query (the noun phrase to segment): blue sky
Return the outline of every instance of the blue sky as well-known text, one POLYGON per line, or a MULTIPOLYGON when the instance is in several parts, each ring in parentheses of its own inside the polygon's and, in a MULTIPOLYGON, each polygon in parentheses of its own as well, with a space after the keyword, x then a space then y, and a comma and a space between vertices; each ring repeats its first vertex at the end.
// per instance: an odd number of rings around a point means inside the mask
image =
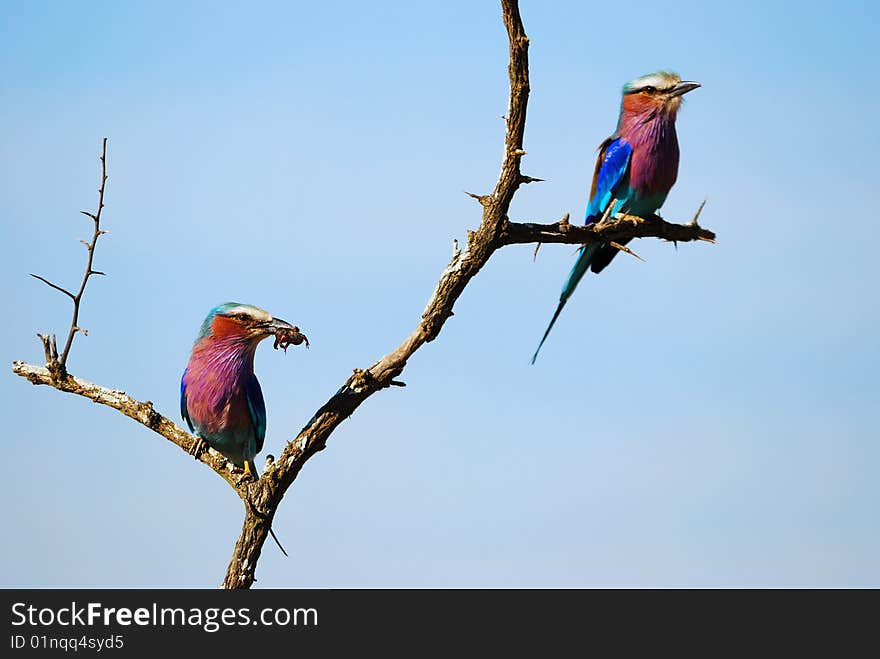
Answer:
MULTIPOLYGON (((362 406, 303 471, 276 516, 275 527, 292 558, 266 545, 256 586, 880 586, 878 388, 880 308, 871 201, 878 180, 877 133, 869 129, 880 108, 873 52, 878 11, 870 2, 803 5, 789 2, 630 4, 625 28, 612 4, 521 1, 533 74, 523 171, 548 181, 521 189, 510 210, 513 220, 549 221, 583 214, 597 144, 614 129, 621 84, 637 75, 668 67, 705 85, 688 96, 678 122, 682 156, 678 182, 662 210, 668 218, 687 220, 705 196, 704 225, 718 232, 718 245, 633 244, 647 264, 622 256, 602 275, 582 282, 533 368, 528 364, 574 256, 571 246, 545 246, 534 264, 531 246, 505 248, 471 283, 439 339, 416 353, 403 377, 409 387, 382 392, 362 406)), ((5 319, 0 328, 4 361, 42 359, 35 331, 63 331, 70 318, 67 300, 26 276, 32 271, 73 286, 78 280, 89 223, 78 211, 95 207, 100 138, 109 137, 106 228, 95 265, 110 276, 92 282, 80 320, 90 335, 78 338, 68 365, 75 375, 148 399, 178 423, 178 382, 195 334, 207 309, 228 299, 256 304, 300 325, 312 342, 311 351, 259 349, 256 363, 269 411, 266 449, 275 455, 350 373, 392 350, 414 326, 457 239, 479 223, 479 207, 461 191, 490 191, 499 170, 507 96, 507 44, 497 3, 263 3, 258 10, 234 3, 5 2, 0 9, 0 93, 5 319)), ((225 483, 161 438, 113 411, 6 373, 1 383, 7 429, 0 584, 8 586, 214 586, 220 583, 242 520, 241 504, 225 483)))

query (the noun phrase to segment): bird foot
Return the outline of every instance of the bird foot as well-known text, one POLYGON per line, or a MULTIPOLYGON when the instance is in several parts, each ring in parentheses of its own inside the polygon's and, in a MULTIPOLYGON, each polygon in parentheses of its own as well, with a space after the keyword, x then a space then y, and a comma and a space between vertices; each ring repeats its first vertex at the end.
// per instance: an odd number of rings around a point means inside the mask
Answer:
POLYGON ((203 450, 205 450, 206 442, 200 437, 198 437, 196 442, 193 445, 188 452, 193 455, 194 459, 198 460, 203 450))
POLYGON ((259 478, 256 470, 252 468, 249 461, 245 461, 244 468, 233 466, 233 473, 242 473, 237 483, 240 486, 245 483, 252 482, 256 482, 259 478))

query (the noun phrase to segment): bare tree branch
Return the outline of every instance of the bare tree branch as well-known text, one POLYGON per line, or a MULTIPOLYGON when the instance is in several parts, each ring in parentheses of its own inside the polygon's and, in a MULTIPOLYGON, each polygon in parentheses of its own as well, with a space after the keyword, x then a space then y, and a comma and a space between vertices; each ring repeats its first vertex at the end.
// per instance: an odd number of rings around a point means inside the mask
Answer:
POLYGON ((85 245, 88 254, 85 271, 79 288, 76 294, 49 281, 43 277, 35 274, 30 275, 51 287, 67 295, 73 302, 72 318, 66 342, 60 357, 53 359, 54 363, 48 364, 50 370, 57 372, 60 377, 66 373, 66 364, 75 335, 78 331, 87 334, 78 324, 80 306, 85 289, 89 279, 93 275, 104 275, 105 273, 92 269, 95 249, 99 237, 105 233, 100 227, 101 214, 104 207, 104 198, 107 178, 106 169, 106 160, 107 138, 102 139, 102 151, 100 156, 101 168, 101 181, 99 191, 98 207, 95 213, 84 211, 79 211, 93 220, 94 227, 91 242, 80 241, 85 245))
MULTIPOLYGON (((86 397, 99 404, 106 405, 119 411, 162 436, 189 453, 198 440, 155 410, 151 401, 141 402, 129 396, 123 391, 107 388, 70 375, 60 379, 55 378, 47 367, 33 365, 20 361, 14 361, 12 369, 15 374, 24 377, 34 385, 47 385, 62 391, 86 397)), ((198 459, 210 467, 229 483, 238 492, 242 492, 238 485, 238 478, 228 470, 226 459, 218 453, 210 450, 201 452, 198 459)))
MULTIPOLYGON (((110 406, 151 429, 191 454, 197 439, 154 410, 151 402, 143 403, 127 396, 123 391, 106 388, 72 376, 67 371, 66 364, 75 334, 81 332, 87 335, 87 330, 78 326, 79 313, 86 286, 91 276, 106 274, 93 268, 95 248, 99 237, 107 232, 100 227, 107 179, 106 166, 107 138, 103 138, 101 157, 101 182, 99 193, 98 207, 95 213, 79 211, 93 220, 94 229, 90 242, 82 241, 88 253, 85 271, 77 293, 73 293, 36 274, 32 276, 70 297, 73 303, 73 313, 66 344, 60 358, 58 353, 55 334, 38 334, 44 348, 46 367, 35 366, 21 361, 13 362, 13 373, 27 378, 33 384, 48 385, 60 390, 89 398, 98 403, 110 406)), ((209 466, 231 485, 242 498, 246 499, 246 488, 242 488, 238 480, 228 469, 225 459, 217 453, 206 451, 197 458, 209 466)))
POLYGON ((492 194, 479 196, 471 194, 483 207, 482 221, 476 232, 469 232, 465 249, 455 248, 452 260, 443 273, 418 325, 397 348, 366 369, 356 369, 343 386, 321 407, 258 482, 252 501, 265 517, 261 518, 248 514, 228 568, 224 588, 249 588, 254 579, 254 572, 274 511, 306 461, 324 447, 331 433, 370 395, 388 386, 403 370, 410 356, 424 344, 436 338, 452 312, 453 306, 472 277, 476 275, 498 247, 506 224, 510 202, 524 178, 520 172, 520 161, 524 155, 523 140, 529 91, 528 50, 529 41, 522 24, 516 0, 502 0, 503 18, 510 44, 509 65, 510 92, 504 155, 500 176, 492 194))
POLYGON ((598 241, 619 243, 634 238, 645 238, 652 237, 675 242, 704 241, 714 243, 716 239, 715 233, 698 225, 695 220, 687 224, 678 224, 670 223, 655 215, 647 218, 643 218, 631 215, 620 215, 599 223, 579 226, 570 224, 567 219, 551 224, 521 223, 508 222, 499 239, 501 245, 506 245, 538 242, 547 243, 585 244, 598 241))
MULTIPOLYGON (((227 469, 225 460, 217 454, 203 452, 199 459, 223 477, 245 502, 245 519, 223 582, 225 588, 249 588, 255 580, 255 569, 279 504, 309 458, 324 449, 332 431, 374 393, 391 386, 405 386, 396 379, 403 371, 409 359, 422 345, 436 339, 466 286, 500 247, 529 243, 556 243, 583 244, 602 240, 634 255, 624 244, 634 237, 654 237, 677 242, 715 241, 715 234, 697 224, 702 205, 689 224, 672 224, 656 216, 642 218, 626 215, 604 218, 600 223, 586 226, 572 226, 567 216, 552 224, 518 223, 508 221, 509 206, 520 185, 541 181, 520 172, 527 106, 529 94, 528 40, 523 27, 516 0, 502 0, 502 13, 509 40, 509 105, 506 117, 505 149, 500 175, 492 193, 481 195, 467 193, 482 205, 482 220, 476 231, 469 231, 463 248, 455 240, 452 259, 443 271, 416 327, 396 348, 365 369, 356 369, 285 448, 277 460, 268 460, 263 475, 257 482, 242 486, 227 469)), ((106 138, 102 155, 102 182, 97 213, 84 212, 95 224, 85 276, 76 296, 35 274, 37 278, 74 299, 74 317, 62 357, 59 361, 54 336, 39 335, 46 353, 47 367, 36 366, 16 361, 12 371, 30 381, 86 397, 119 410, 189 452, 197 440, 153 409, 152 403, 138 401, 119 391, 102 387, 68 375, 64 366, 77 327, 79 306, 89 276, 100 273, 91 268, 96 241, 102 232, 99 227, 105 181, 106 138)))
POLYGON ((52 288, 59 291, 64 294, 68 296, 70 299, 75 301, 76 299, 75 295, 66 289, 60 286, 53 283, 47 279, 39 275, 31 273, 30 277, 31 276, 43 282, 52 288))

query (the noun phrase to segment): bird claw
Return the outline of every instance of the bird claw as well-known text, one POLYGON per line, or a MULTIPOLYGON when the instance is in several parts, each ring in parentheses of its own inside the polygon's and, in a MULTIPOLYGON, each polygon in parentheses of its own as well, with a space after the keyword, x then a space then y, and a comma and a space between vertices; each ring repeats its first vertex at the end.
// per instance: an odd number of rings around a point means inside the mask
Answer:
POLYGON ((238 485, 248 482, 258 482, 259 476, 255 466, 248 460, 244 460, 244 467, 233 466, 233 473, 241 471, 242 474, 238 481, 238 485))
POLYGON ((197 436, 197 441, 193 445, 188 452, 193 455, 194 459, 199 460, 201 454, 205 449, 206 444, 203 438, 197 436))
MULTIPOLYGON (((252 483, 256 483, 257 479, 254 475, 243 470, 242 472, 237 481, 235 482, 238 487, 252 483)), ((238 471, 239 468, 235 468, 234 471, 238 471)))

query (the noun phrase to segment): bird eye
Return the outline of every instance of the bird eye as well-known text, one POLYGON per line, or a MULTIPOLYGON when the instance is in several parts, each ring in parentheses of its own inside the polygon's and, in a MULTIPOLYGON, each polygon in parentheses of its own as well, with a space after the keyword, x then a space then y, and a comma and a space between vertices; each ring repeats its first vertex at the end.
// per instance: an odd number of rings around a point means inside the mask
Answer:
POLYGON ((235 316, 238 320, 243 321, 243 322, 248 320, 249 316, 248 315, 244 313, 240 313, 235 316))
POLYGON ((643 88, 642 89, 643 92, 651 94, 656 92, 656 88, 653 86, 647 86, 643 88))

